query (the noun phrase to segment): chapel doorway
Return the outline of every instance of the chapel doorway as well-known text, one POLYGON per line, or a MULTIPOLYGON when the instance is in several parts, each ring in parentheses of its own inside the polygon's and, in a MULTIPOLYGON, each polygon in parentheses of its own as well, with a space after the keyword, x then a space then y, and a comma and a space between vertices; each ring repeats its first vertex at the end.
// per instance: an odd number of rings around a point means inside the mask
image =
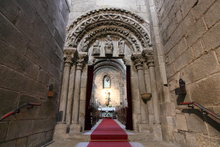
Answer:
POLYGON ((99 119, 107 118, 116 119, 126 126, 127 129, 133 129, 130 126, 132 117, 131 109, 131 104, 130 97, 128 101, 128 95, 131 95, 126 91, 130 89, 129 81, 127 81, 131 79, 127 76, 127 68, 124 64, 122 59, 118 58, 101 58, 96 60, 94 65, 88 67, 88 89, 89 95, 87 94, 88 99, 87 100, 87 114, 85 122, 85 129, 89 129, 96 124, 99 119))

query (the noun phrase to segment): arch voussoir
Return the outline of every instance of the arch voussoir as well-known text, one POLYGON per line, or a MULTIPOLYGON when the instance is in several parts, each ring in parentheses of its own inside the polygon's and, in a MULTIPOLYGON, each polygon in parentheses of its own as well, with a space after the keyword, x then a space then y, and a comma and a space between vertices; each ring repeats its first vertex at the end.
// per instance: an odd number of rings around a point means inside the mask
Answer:
POLYGON ((101 34, 99 28, 105 26, 105 29, 102 29, 106 34, 111 33, 115 33, 114 29, 115 30, 119 33, 117 34, 122 36, 127 39, 130 43, 134 44, 134 46, 135 50, 139 51, 141 47, 140 47, 138 43, 139 41, 143 49, 151 45, 151 42, 149 32, 149 24, 145 22, 139 17, 138 16, 123 10, 119 11, 119 9, 101 9, 96 11, 92 11, 74 21, 70 26, 68 30, 69 34, 68 32, 66 43, 66 46, 70 46, 77 47, 84 37, 91 33, 91 30, 97 30, 92 32, 95 32, 101 34), (127 32, 129 33, 124 34, 125 30, 129 31, 127 32), (114 28, 119 28, 117 29, 114 28))

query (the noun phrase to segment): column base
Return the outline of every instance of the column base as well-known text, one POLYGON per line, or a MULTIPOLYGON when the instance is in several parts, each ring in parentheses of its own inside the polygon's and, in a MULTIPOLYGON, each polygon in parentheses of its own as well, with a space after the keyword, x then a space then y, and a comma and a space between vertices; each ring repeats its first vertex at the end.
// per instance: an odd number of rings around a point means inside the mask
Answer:
POLYGON ((138 132, 151 133, 152 132, 152 128, 149 124, 145 123, 140 123, 142 124, 138 124, 138 132))
POLYGON ((152 127, 154 136, 154 140, 157 141, 162 141, 163 140, 162 135, 161 125, 159 124, 153 124, 152 127))
POLYGON ((54 134, 54 138, 57 139, 55 138, 65 137, 67 134, 67 124, 61 123, 57 123, 55 127, 54 134))
POLYGON ((70 130, 69 134, 71 135, 78 134, 81 132, 81 125, 79 124, 71 124, 70 126, 70 130))

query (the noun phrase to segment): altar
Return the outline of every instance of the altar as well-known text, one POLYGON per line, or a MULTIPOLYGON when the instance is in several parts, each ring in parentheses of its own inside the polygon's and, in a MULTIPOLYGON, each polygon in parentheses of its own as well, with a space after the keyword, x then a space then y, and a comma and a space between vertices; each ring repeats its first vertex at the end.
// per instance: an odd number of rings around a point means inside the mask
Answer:
POLYGON ((116 117, 115 111, 115 107, 99 107, 98 109, 100 113, 98 114, 100 114, 100 118, 111 118, 115 119, 116 117))

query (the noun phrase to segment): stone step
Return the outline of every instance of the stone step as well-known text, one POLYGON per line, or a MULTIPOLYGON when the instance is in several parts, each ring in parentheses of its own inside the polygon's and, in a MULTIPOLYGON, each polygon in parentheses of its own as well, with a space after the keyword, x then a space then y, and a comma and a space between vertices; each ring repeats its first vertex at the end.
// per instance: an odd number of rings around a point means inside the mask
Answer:
POLYGON ((153 134, 149 134, 144 132, 140 133, 138 133, 128 134, 128 140, 132 142, 139 142, 146 141, 150 141, 154 140, 154 138, 153 134))
MULTIPOLYGON (((180 145, 176 144, 169 143, 161 141, 155 141, 154 139, 154 135, 149 132, 142 132, 126 131, 128 135, 128 139, 129 141, 132 145, 132 147, 181 147, 180 145)), ((78 143, 87 144, 88 144, 90 140, 90 136, 91 132, 85 132, 83 133, 82 133, 71 135, 66 134, 66 135, 59 136, 58 138, 54 138, 54 142, 47 147, 76 147, 78 143)))
MULTIPOLYGON (((182 147, 182 146, 178 144, 165 142, 161 141, 148 141, 144 140, 146 141, 141 140, 143 141, 138 141, 134 142, 132 141, 128 142, 133 146, 131 147, 182 147)), ((83 147, 88 145, 89 141, 83 141, 85 142, 75 139, 70 139, 65 140, 56 140, 51 144, 47 146, 43 146, 46 147, 83 147), (80 145, 82 146, 79 146, 80 145)))
MULTIPOLYGON (((140 141, 150 141, 154 140, 153 137, 153 136, 154 135, 143 132, 142 133, 136 132, 130 132, 132 131, 126 133, 128 133, 128 140, 133 142, 140 141)), ((90 134, 89 134, 79 133, 81 134, 67 135, 66 135, 61 138, 60 136, 59 139, 68 140, 72 140, 74 139, 79 140, 83 142, 89 142, 90 140, 90 134)), ((59 138, 55 138, 55 140, 57 139, 59 138)))

